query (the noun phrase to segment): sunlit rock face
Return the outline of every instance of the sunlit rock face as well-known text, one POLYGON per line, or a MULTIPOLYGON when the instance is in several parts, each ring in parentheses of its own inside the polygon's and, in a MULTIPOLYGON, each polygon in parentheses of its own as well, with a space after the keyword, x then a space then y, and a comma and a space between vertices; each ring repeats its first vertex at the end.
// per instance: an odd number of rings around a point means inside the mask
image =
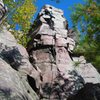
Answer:
MULTIPOLYGON (((68 24, 66 20, 63 16, 63 11, 54 7, 49 5, 45 5, 41 10, 36 19, 29 32, 31 39, 27 46, 27 52, 24 47, 17 43, 17 42, 11 32, 6 29, 10 26, 2 26, 2 28, 0 28, 0 100, 41 100, 39 99, 46 100, 100 100, 100 75, 97 71, 91 64, 86 62, 85 58, 83 56, 77 57, 73 57, 72 54, 75 45, 75 41, 77 41, 74 31, 68 29, 68 24), (30 57, 30 62, 29 60, 30 57)), ((0 2, 3 6, 2 0, 0 0, 0 2)), ((1 11, 3 9, 1 8, 0 8, 1 11)), ((5 17, 0 17, 3 18, 5 17)))
POLYGON ((100 75, 91 63, 87 63, 84 57, 85 56, 81 56, 79 57, 73 57, 73 61, 75 62, 79 62, 78 67, 75 67, 76 71, 77 69, 78 74, 82 76, 84 79, 85 83, 92 83, 96 84, 100 83, 100 75))
POLYGON ((5 26, 3 26, 1 31, 0 29, 0 100, 31 100, 38 100, 38 96, 36 94, 32 89, 30 85, 30 83, 27 77, 31 77, 31 80, 36 82, 37 85, 36 86, 34 85, 37 89, 39 88, 40 78, 39 72, 33 67, 29 61, 28 53, 27 53, 25 48, 19 44, 18 44, 13 35, 9 32, 5 26))
POLYGON ((3 0, 0 0, 0 100, 38 100, 38 97, 34 91, 31 87, 29 83, 29 78, 27 77, 31 77, 31 80, 35 80, 36 84, 36 86, 34 86, 38 89, 39 88, 40 78, 39 72, 33 67, 29 61, 28 53, 27 52, 25 48, 19 44, 18 44, 13 35, 9 32, 7 28, 10 25, 3 26, 5 25, 1 25, 2 21, 5 16, 5 14, 7 10, 4 5, 2 1, 3 0))
POLYGON ((68 25, 67 21, 64 17, 63 15, 63 11, 54 7, 49 5, 45 5, 41 10, 38 15, 36 20, 35 21, 35 25, 33 25, 31 29, 29 34, 31 37, 31 41, 28 43, 27 50, 29 54, 31 63, 38 69, 41 70, 42 82, 42 86, 41 86, 43 94, 42 92, 43 99, 44 98, 46 98, 52 100, 66 100, 69 96, 77 93, 77 91, 83 87, 84 82, 83 78, 79 75, 77 73, 74 69, 73 63, 72 59, 71 54, 74 48, 75 44, 75 42, 73 38, 68 37, 68 25))

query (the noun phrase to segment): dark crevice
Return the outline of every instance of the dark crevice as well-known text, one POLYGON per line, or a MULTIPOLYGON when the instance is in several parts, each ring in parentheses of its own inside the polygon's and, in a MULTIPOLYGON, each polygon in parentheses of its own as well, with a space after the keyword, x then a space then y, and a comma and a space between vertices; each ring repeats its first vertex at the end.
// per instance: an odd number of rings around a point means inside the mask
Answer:
POLYGON ((3 50, 1 53, 1 55, 6 62, 9 63, 12 68, 18 71, 20 65, 24 64, 24 62, 22 62, 23 57, 22 56, 18 50, 18 48, 14 47, 11 49, 7 47, 8 48, 4 48, 7 50, 3 50))
POLYGON ((28 93, 31 93, 29 92, 31 91, 27 90, 28 93))
MULTIPOLYGON (((27 76, 28 82, 32 89, 33 89, 37 94, 39 90, 38 89, 36 86, 36 83, 34 79, 28 75, 27 76)), ((29 93, 31 91, 26 91, 29 93)))
POLYGON ((56 59, 56 52, 55 47, 51 47, 50 50, 51 53, 54 59, 55 61, 56 59))

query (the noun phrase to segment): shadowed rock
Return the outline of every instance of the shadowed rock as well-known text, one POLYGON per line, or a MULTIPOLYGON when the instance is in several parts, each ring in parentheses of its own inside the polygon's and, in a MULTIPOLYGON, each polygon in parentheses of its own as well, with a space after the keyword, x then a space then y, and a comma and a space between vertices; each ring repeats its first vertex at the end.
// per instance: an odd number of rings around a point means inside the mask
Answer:
POLYGON ((77 94, 67 99, 70 100, 100 100, 100 84, 96 84, 88 83, 86 84, 85 84, 84 88, 80 89, 82 90, 79 90, 77 94))

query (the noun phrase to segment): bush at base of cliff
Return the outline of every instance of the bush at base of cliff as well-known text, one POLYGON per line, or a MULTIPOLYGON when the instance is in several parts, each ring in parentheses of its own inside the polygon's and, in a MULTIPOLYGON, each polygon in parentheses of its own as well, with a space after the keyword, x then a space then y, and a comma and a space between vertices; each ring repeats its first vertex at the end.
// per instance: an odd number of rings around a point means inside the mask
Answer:
POLYGON ((96 44, 95 40, 94 42, 92 41, 90 45, 87 41, 83 40, 85 41, 80 42, 76 48, 74 50, 74 54, 78 56, 82 55, 86 57, 84 58, 86 58, 87 62, 91 62, 100 73, 100 54, 99 50, 100 46, 99 48, 98 44, 96 44))

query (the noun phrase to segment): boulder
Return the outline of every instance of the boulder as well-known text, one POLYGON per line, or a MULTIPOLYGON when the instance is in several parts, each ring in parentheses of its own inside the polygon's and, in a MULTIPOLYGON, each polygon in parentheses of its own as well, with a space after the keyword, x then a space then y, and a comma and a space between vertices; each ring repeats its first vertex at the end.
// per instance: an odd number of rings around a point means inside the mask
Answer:
POLYGON ((83 88, 79 90, 77 94, 73 96, 68 98, 68 100, 100 100, 100 84, 99 83, 97 84, 96 84, 89 83, 85 84, 83 88))
POLYGON ((73 58, 74 62, 74 63, 78 63, 78 65, 74 68, 77 70, 78 74, 82 76, 86 84, 87 83, 91 83, 95 84, 100 83, 100 75, 98 71, 97 71, 95 67, 94 69, 94 67, 91 63, 87 63, 84 57, 85 56, 81 56, 79 57, 75 57, 73 58))
POLYGON ((21 74, 17 71, 13 69, 12 68, 10 65, 1 58, 0 59, 0 100, 38 100, 38 96, 36 94, 31 88, 28 84, 27 80, 23 78, 23 80, 21 74))

